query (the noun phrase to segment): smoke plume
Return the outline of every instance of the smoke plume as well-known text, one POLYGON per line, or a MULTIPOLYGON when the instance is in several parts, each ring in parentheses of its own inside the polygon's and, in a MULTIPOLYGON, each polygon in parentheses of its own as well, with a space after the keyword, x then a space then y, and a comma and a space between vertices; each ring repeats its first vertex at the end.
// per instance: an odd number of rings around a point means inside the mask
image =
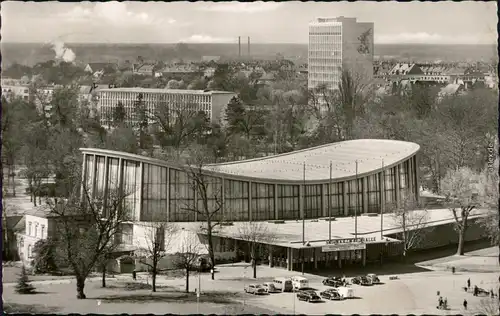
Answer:
POLYGON ((52 48, 56 54, 56 59, 65 61, 66 62, 71 63, 75 61, 76 57, 75 53, 69 48, 65 47, 65 44, 61 42, 55 42, 53 43, 52 44, 52 48))

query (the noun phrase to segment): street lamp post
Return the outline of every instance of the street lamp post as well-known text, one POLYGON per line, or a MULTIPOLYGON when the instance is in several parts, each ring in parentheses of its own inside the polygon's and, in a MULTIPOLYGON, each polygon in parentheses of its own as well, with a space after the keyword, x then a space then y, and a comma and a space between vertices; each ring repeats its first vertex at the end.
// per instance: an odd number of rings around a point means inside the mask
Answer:
POLYGON ((355 239, 357 239, 357 214, 359 203, 359 192, 358 173, 358 160, 356 160, 355 163, 355 173, 356 171, 355 179, 356 185, 355 183, 356 192, 356 196, 355 217, 355 239))
POLYGON ((197 300, 197 313, 200 314, 199 311, 199 307, 201 291, 201 277, 200 272, 201 268, 199 268, 198 273, 198 283, 197 300))
MULTIPOLYGON (((306 171, 306 166, 304 161, 303 168, 303 180, 302 201, 302 205, 303 203, 302 210, 302 239, 303 247, 305 244, 305 212, 306 212, 305 208, 306 194, 305 196, 306 184, 306 177, 305 179, 306 171)), ((301 250, 302 256, 302 261, 301 265, 302 275, 304 275, 304 249, 302 246, 301 250)))
MULTIPOLYGON (((379 181, 379 185, 380 189, 381 193, 381 195, 385 195, 385 178, 384 163, 384 159, 382 159, 382 171, 381 173, 382 181, 379 181), (380 184, 384 184, 382 185, 380 185, 380 184)), ((381 240, 383 240, 383 218, 385 205, 385 201, 384 200, 384 204, 381 208, 381 216, 380 214, 381 220, 381 224, 380 222, 381 228, 381 240)), ((385 196, 382 197, 385 199, 385 196)))

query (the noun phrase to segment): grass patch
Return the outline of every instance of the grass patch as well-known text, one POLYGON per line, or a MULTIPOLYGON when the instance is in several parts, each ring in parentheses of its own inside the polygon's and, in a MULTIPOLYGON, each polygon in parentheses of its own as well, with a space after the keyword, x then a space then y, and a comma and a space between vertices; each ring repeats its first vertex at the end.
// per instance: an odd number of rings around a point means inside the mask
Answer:
MULTIPOLYGON (((154 302, 171 303, 197 303, 197 297, 195 293, 184 293, 178 290, 166 292, 161 291, 153 293, 143 294, 119 295, 110 295, 97 297, 105 302, 114 303, 126 302, 131 303, 150 303, 154 302)), ((228 305, 233 304, 240 304, 235 300, 241 297, 239 293, 224 291, 210 291, 208 292, 202 292, 200 299, 200 303, 205 303, 224 304, 228 305)))
POLYGON ((58 307, 38 305, 32 305, 22 304, 3 302, 3 310, 4 314, 43 314, 56 313, 61 309, 58 307))

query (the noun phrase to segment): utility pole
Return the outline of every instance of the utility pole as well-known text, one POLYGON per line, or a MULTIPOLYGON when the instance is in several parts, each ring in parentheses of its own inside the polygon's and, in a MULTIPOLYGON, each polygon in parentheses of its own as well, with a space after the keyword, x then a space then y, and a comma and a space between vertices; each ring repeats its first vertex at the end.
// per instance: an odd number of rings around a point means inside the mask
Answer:
MULTIPOLYGON (((384 184, 384 191, 382 191, 382 185, 380 188, 381 194, 385 195, 385 178, 384 163, 384 159, 382 159, 382 171, 381 175, 382 179, 382 182, 378 182, 384 184)), ((383 219, 385 203, 383 207, 381 207, 381 216, 380 214, 381 220, 380 224, 381 234, 381 240, 383 240, 383 219)), ((385 199, 385 196, 384 197, 385 199)))
POLYGON ((301 250, 302 254, 302 275, 304 275, 304 254, 305 238, 305 204, 306 198, 305 194, 306 186, 305 187, 306 179, 305 177, 306 173, 306 165, 304 161, 303 168, 303 181, 302 200, 303 205, 302 210, 302 238, 303 246, 301 250))
POLYGON ((328 198, 328 202, 329 228, 329 244, 331 244, 331 207, 332 189, 332 162, 330 161, 329 179, 328 198))
POLYGON ((355 239, 357 239, 357 212, 359 204, 359 194, 358 175, 358 160, 356 160, 355 163, 355 171, 356 173, 355 178, 356 186, 355 184, 356 190, 356 198, 355 215, 355 239))

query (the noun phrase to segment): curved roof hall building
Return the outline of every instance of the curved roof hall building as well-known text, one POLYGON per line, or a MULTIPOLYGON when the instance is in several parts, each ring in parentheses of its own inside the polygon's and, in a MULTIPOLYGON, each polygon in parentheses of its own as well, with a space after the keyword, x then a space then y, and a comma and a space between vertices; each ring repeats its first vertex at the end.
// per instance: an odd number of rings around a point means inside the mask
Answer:
MULTIPOLYGON (((208 206, 214 210, 221 206, 213 219, 229 221, 248 221, 313 219, 330 216, 335 217, 366 213, 379 213, 390 203, 396 203, 411 193, 418 200, 419 184, 417 153, 421 147, 414 143, 393 140, 362 139, 335 143, 274 156, 228 163, 205 165, 202 170, 208 187, 208 206)), ((84 177, 89 192, 93 194, 119 188, 126 193, 125 203, 134 221, 161 221, 184 222, 203 220, 197 217, 196 206, 201 209, 203 201, 195 191, 190 167, 177 165, 170 162, 127 153, 100 149, 82 148, 84 177)))

